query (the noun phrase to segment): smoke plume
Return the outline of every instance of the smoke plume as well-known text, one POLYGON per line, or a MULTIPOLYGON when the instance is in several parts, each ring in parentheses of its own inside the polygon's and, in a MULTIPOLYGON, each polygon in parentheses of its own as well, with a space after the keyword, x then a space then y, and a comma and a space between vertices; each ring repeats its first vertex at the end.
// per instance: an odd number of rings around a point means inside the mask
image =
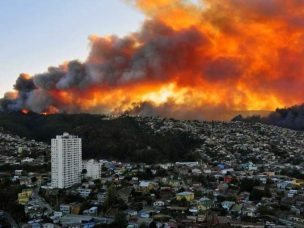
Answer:
POLYGON ((304 130, 304 106, 303 104, 301 105, 293 106, 288 108, 276 109, 275 111, 264 117, 259 116, 261 115, 256 115, 245 117, 241 115, 236 116, 231 120, 236 121, 240 121, 258 123, 256 122, 267 124, 278 126, 295 130, 304 130))
POLYGON ((82 112, 119 114, 126 112, 142 115, 156 115, 186 119, 228 119, 240 111, 263 110, 271 110, 302 103, 304 83, 304 66, 302 62, 304 55, 304 0, 252 0, 248 1, 238 0, 201 0, 197 5, 189 0, 129 0, 128 2, 146 14, 147 18, 139 30, 124 37, 111 36, 101 37, 94 35, 90 36, 91 49, 86 62, 71 61, 58 66, 50 66, 46 72, 31 76, 22 73, 18 78, 13 91, 6 94, 0 101, 0 111, 29 110, 40 113, 77 113, 82 112))

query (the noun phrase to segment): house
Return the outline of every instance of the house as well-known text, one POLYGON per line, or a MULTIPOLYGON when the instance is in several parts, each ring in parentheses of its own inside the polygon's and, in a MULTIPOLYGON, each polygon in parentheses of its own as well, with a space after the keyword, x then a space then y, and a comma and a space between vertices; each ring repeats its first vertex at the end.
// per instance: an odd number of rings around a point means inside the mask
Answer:
POLYGON ((154 202, 153 205, 155 207, 164 207, 165 206, 165 202, 160 200, 158 200, 154 202))
POLYGON ((292 185, 296 187, 299 187, 304 186, 304 180, 298 179, 296 179, 292 181, 292 185))
POLYGON ((145 210, 142 210, 138 212, 138 217, 143 218, 150 218, 150 212, 145 210))
POLYGON ((77 190, 81 196, 85 198, 89 196, 92 190, 88 188, 78 188, 77 190))
POLYGON ((70 203, 71 209, 71 214, 77 215, 80 214, 81 207, 81 203, 72 203, 71 205, 70 203))
POLYGON ((105 203, 106 197, 106 193, 104 192, 100 192, 102 193, 98 193, 97 196, 97 202, 99 205, 103 205, 104 201, 105 203))
POLYGON ((232 215, 237 216, 241 215, 242 210, 243 206, 242 204, 235 204, 232 208, 230 212, 231 212, 232 215))
POLYGON ((189 210, 190 213, 194 214, 198 214, 199 209, 196 207, 191 207, 189 210))
POLYGON ((92 207, 88 209, 83 211, 83 214, 86 215, 97 216, 98 208, 94 206, 95 207, 92 207))
POLYGON ((226 165, 221 163, 217 165, 217 168, 221 170, 225 169, 226 165))
POLYGON ((44 228, 53 228, 56 226, 54 224, 50 223, 46 223, 41 226, 44 228))
POLYGON ((197 162, 176 162, 175 164, 178 166, 183 166, 194 167, 199 165, 199 163, 197 162))
POLYGON ((231 183, 233 179, 231 176, 225 176, 224 178, 224 182, 227 183, 231 183))
POLYGON ((32 186, 32 182, 30 177, 20 177, 19 179, 19 183, 20 185, 24 185, 30 187, 32 186))
POLYGON ((130 217, 134 217, 137 216, 138 212, 136 210, 128 209, 124 211, 125 214, 130 217))
POLYGON ((155 189, 157 185, 156 184, 156 183, 149 181, 140 181, 138 188, 139 191, 144 192, 149 192, 151 190, 155 189))
POLYGON ((291 182, 289 181, 281 181, 277 183, 277 188, 280 189, 286 189, 289 184, 290 186, 291 182))
POLYGON ((23 174, 23 170, 15 170, 15 175, 17 176, 21 176, 23 174))
POLYGON ((217 187, 220 192, 226 192, 228 190, 229 186, 227 183, 221 183, 217 186, 219 187, 217 187))
POLYGON ((223 208, 229 211, 235 203, 236 202, 230 201, 223 201, 221 204, 223 208))
POLYGON ((249 217, 256 217, 256 215, 257 207, 254 205, 244 205, 242 211, 242 215, 249 217))
POLYGON ((180 201, 180 200, 184 199, 189 202, 193 201, 194 199, 194 193, 192 192, 191 192, 186 191, 182 192, 176 194, 176 199, 180 201))
POLYGON ((201 175, 202 173, 202 171, 200 169, 196 168, 195 168, 191 170, 192 175, 197 176, 201 175))
POLYGON ((66 204, 61 204, 60 207, 60 213, 61 211, 63 215, 70 214, 71 212, 71 206, 66 204))
POLYGON ((59 218, 63 216, 63 212, 59 211, 54 211, 53 215, 55 216, 53 217, 58 217, 59 218))
POLYGON ((298 191, 296 190, 289 190, 287 193, 287 197, 292 198, 295 196, 295 193, 296 195, 298 191))
POLYGON ((25 189, 20 193, 18 193, 18 203, 22 205, 24 205, 28 203, 32 195, 32 189, 25 189))
POLYGON ((200 198, 197 202, 197 206, 199 211, 205 211, 211 209, 213 205, 213 201, 210 199, 206 197, 204 197, 200 198))
POLYGON ((249 171, 256 171, 257 170, 257 166, 251 162, 247 162, 249 163, 242 164, 241 167, 243 169, 249 171))
POLYGON ((234 171, 234 169, 230 168, 229 169, 225 169, 221 170, 221 174, 224 174, 225 175, 234 171))

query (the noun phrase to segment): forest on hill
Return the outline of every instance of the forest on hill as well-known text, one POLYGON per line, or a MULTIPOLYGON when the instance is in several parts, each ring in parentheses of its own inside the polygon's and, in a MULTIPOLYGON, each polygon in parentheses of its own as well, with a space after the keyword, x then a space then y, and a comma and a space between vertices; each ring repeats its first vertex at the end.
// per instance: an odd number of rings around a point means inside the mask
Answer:
POLYGON ((199 155, 193 152, 196 147, 200 144, 200 140, 187 132, 177 131, 170 131, 163 133, 158 133, 153 131, 148 127, 139 123, 134 117, 124 116, 112 119, 102 115, 82 114, 76 114, 70 115, 66 114, 44 115, 33 113, 24 114, 19 112, 0 112, 0 127, 9 132, 27 138, 50 143, 50 139, 65 132, 69 132, 82 138, 83 146, 83 158, 87 159, 91 158, 98 159, 115 159, 123 161, 142 162, 152 163, 159 162, 187 160, 197 160, 199 155))

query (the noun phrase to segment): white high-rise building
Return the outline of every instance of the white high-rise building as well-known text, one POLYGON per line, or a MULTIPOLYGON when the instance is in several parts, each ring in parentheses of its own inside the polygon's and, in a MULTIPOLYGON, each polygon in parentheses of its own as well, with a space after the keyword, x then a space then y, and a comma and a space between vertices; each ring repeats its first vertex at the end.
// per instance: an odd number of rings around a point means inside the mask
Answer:
POLYGON ((94 179, 100 179, 101 177, 101 164, 95 160, 91 159, 92 160, 83 161, 82 168, 83 166, 83 169, 87 170, 86 177, 88 177, 94 179))
POLYGON ((81 139, 76 136, 71 135, 67 133, 63 133, 65 134, 58 136, 54 139, 51 140, 51 169, 52 187, 57 188, 66 188, 70 187, 75 184, 81 183, 82 159, 82 143, 81 139))

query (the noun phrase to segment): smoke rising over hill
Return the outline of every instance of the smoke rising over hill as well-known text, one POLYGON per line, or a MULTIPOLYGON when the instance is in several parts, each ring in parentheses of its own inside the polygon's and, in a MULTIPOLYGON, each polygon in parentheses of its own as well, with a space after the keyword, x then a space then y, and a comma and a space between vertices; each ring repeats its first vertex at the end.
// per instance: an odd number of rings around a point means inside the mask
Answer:
POLYGON ((0 102, 0 110, 7 111, 29 110, 40 113, 78 113, 82 112, 99 113, 128 113, 144 115, 156 115, 186 119, 228 119, 239 111, 262 110, 273 110, 278 107, 284 107, 302 103, 304 81, 302 60, 304 56, 304 13, 304 5, 302 0, 254 0, 250 1, 230 0, 225 1, 215 0, 203 0, 196 4, 191 1, 173 0, 134 0, 129 2, 147 15, 147 19, 139 30, 124 37, 111 36, 101 37, 95 35, 90 36, 91 48, 86 62, 71 61, 58 66, 50 66, 46 72, 34 75, 20 74, 12 92, 8 92, 0 102))
POLYGON ((272 112, 267 116, 263 117, 257 115, 246 117, 245 118, 240 115, 232 119, 235 121, 256 122, 258 122, 273 125, 291 129, 296 130, 304 130, 304 105, 302 104, 303 105, 294 106, 287 108, 277 109, 276 111, 272 112))

